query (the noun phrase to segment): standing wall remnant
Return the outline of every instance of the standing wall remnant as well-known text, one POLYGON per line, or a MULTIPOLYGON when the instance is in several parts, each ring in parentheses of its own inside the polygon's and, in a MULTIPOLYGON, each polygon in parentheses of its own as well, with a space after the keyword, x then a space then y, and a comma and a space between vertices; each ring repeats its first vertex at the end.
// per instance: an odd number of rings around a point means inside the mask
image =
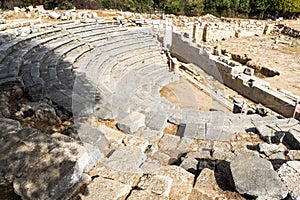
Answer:
MULTIPOLYGON (((243 70, 237 74, 235 68, 217 59, 217 56, 212 55, 212 51, 211 47, 204 45, 197 44, 197 45, 187 38, 184 38, 180 33, 173 32, 172 37, 172 43, 170 51, 172 54, 181 60, 192 63, 199 67, 220 82, 236 91, 255 102, 260 103, 264 105, 278 113, 286 117, 291 117, 293 113, 294 109, 294 99, 291 98, 278 91, 277 89, 273 88, 266 82, 260 79, 250 75, 245 74, 243 70)), ((295 118, 300 120, 300 116, 296 114, 295 118)))

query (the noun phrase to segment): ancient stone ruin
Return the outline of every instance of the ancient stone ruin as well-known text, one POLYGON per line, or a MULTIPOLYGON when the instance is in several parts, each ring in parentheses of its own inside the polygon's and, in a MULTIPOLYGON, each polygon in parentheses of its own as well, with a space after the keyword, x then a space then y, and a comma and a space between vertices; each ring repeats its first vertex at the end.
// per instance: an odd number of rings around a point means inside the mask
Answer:
MULTIPOLYGON (((61 18, 62 14, 57 12, 49 12, 41 8, 33 11, 38 17, 42 15, 66 20, 53 20, 45 22, 35 19, 26 19, 19 22, 3 20, 4 27, 0 33, 0 108, 0 199, 187 199, 300 199, 300 134, 299 113, 293 113, 295 95, 280 92, 255 76, 252 68, 236 62, 209 46, 197 43, 196 32, 204 28, 208 35, 210 30, 207 26, 196 23, 193 34, 182 34, 175 30, 171 20, 142 19, 135 16, 130 20, 119 16, 112 20, 106 20, 95 15, 75 15, 76 11, 71 11, 67 18, 61 18), (244 107, 244 101, 235 100, 235 105, 211 87, 200 84, 209 75, 212 85, 222 83, 253 101, 264 104, 263 108, 257 107, 256 112, 247 112, 244 107), (197 109, 189 105, 195 103, 193 93, 194 87, 204 92, 217 103, 210 103, 208 110, 197 109), (162 88, 173 83, 180 85, 180 81, 186 81, 181 88, 173 91, 177 104, 162 96, 162 88), (272 114, 268 115, 265 109, 273 109, 272 114), (230 112, 234 105, 238 111, 236 113, 230 112), (215 104, 224 109, 216 109, 215 104), (130 21, 132 26, 125 26, 130 21), (276 109, 269 104, 277 105, 276 109)), ((263 31, 263 25, 259 24, 253 29, 263 31)))

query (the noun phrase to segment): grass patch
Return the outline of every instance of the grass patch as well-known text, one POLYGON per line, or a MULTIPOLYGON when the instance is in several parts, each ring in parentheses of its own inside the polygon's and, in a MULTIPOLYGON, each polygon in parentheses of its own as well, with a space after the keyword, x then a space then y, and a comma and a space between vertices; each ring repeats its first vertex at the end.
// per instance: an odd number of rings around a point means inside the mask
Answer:
POLYGON ((286 50, 294 52, 300 52, 300 47, 298 46, 286 46, 282 48, 285 50, 286 50))

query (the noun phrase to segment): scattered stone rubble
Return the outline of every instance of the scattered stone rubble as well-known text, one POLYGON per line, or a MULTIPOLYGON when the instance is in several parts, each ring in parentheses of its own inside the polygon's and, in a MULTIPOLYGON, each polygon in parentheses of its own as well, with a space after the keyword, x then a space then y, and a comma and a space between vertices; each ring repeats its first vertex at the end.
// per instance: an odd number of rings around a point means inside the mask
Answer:
MULTIPOLYGON (((1 57, 0 98, 0 199, 20 198, 25 199, 199 199, 282 199, 286 198, 299 199, 300 172, 299 139, 300 123, 294 119, 281 119, 275 116, 241 115, 221 111, 203 112, 198 110, 184 109, 173 105, 160 97, 159 92, 162 86, 179 79, 176 72, 169 73, 166 56, 160 52, 161 46, 146 28, 124 29, 113 23, 103 23, 96 21, 85 23, 67 22, 54 25, 45 25, 36 33, 31 32, 26 36, 17 35, 4 37, 0 49, 6 56, 1 57), (178 132, 173 135, 162 132, 169 122, 179 127, 178 132), (22 55, 19 64, 14 63, 16 57, 22 55), (113 118, 117 122, 111 125, 113 118)), ((39 13, 48 13, 39 7, 39 13)))
POLYGON ((281 24, 277 27, 279 28, 281 33, 287 35, 291 37, 298 38, 300 38, 300 31, 292 28, 286 25, 281 24))

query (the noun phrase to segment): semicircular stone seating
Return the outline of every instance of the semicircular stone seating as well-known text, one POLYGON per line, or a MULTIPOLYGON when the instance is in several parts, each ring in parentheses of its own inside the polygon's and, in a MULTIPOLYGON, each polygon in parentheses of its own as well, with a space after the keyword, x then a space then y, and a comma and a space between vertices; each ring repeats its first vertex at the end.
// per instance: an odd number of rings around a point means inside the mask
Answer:
MULTIPOLYGON (((176 163, 181 155, 194 152, 199 154, 190 157, 200 159, 214 159, 230 161, 238 154, 239 149, 233 149, 227 142, 235 140, 237 132, 245 132, 254 127, 253 123, 262 126, 267 123, 288 123, 285 119, 280 120, 274 117, 261 117, 256 115, 242 116, 220 111, 211 112, 182 108, 172 104, 160 96, 160 90, 164 85, 179 80, 179 75, 174 72, 169 72, 168 60, 155 36, 148 27, 134 28, 121 28, 113 22, 97 23, 79 23, 71 21, 48 26, 42 30, 22 38, 16 38, 0 45, 0 89, 23 87, 28 97, 33 101, 37 101, 47 98, 73 115, 73 119, 78 127, 78 134, 93 161, 88 163, 89 169, 98 164, 89 174, 97 178, 88 187, 92 196, 106 195, 115 195, 113 199, 126 196, 130 199, 138 199, 142 196, 163 199, 188 199, 192 192, 197 177, 186 171, 184 166, 169 166, 176 163), (100 124, 96 125, 91 116, 104 120, 115 119, 118 123, 119 131, 100 124), (164 134, 163 131, 167 123, 178 125, 177 135, 164 134), (102 184, 116 187, 120 190, 112 194, 100 187, 102 184), (219 152, 225 148, 228 154, 219 152), (206 143, 198 142, 206 139, 206 143), (157 180, 158 185, 151 182, 157 180), (137 187, 142 190, 132 189, 137 187)), ((71 180, 67 179, 58 184, 69 185, 64 189, 53 189, 51 194, 58 197, 75 185, 71 180)), ((29 191, 18 189, 18 195, 32 197, 29 191)), ((38 198, 50 197, 42 193, 38 198)), ((82 199, 93 198, 82 195, 82 199)), ((242 149, 250 153, 250 149, 242 149)), ((23 178, 21 182, 28 180, 23 178)))

